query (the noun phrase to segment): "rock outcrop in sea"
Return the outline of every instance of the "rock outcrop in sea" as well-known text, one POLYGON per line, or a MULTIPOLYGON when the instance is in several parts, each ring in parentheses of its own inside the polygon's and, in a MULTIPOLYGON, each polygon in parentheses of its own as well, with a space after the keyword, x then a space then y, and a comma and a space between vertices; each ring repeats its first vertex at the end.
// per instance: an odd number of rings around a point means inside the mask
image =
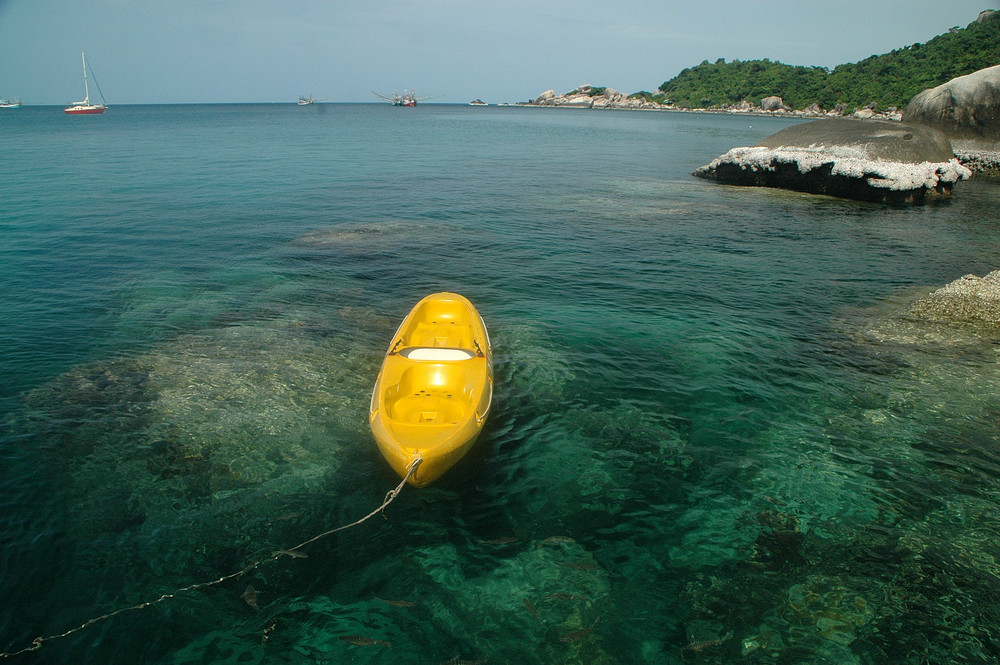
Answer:
POLYGON ((774 187, 874 202, 915 203, 923 202, 927 196, 948 195, 957 181, 971 177, 971 172, 956 159, 946 136, 941 132, 931 128, 888 121, 841 118, 820 120, 788 127, 753 146, 735 148, 695 171, 694 175, 727 184, 774 187))
POLYGON ((937 87, 925 90, 915 96, 906 107, 903 118, 905 122, 921 124, 940 129, 950 137, 953 148, 960 159, 976 171, 1000 171, 1000 64, 955 78, 937 87))
POLYGON ((520 105, 580 108, 644 109, 649 110, 665 108, 663 106, 637 95, 627 95, 612 88, 602 88, 584 84, 567 94, 559 95, 553 90, 548 90, 532 100, 520 105))

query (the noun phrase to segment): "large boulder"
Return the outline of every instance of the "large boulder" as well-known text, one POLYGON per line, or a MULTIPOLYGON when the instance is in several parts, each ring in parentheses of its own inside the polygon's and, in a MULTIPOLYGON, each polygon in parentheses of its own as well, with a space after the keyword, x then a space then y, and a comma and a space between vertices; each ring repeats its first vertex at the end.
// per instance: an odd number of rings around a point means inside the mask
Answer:
POLYGON ((977 171, 1000 171, 1000 65, 955 78, 940 86, 923 91, 915 96, 906 107, 903 116, 904 121, 922 124, 940 129, 949 135, 955 152, 964 163, 977 171))
POLYGON ((953 137, 985 141, 995 146, 1000 145, 1000 64, 954 79, 937 87, 925 90, 917 94, 906 107, 903 118, 905 122, 921 124, 941 129, 953 137))
POLYGON ((790 110, 784 103, 781 97, 777 96, 769 96, 761 99, 761 109, 765 111, 775 111, 790 110))
POLYGON ((695 171, 694 175, 728 184, 775 187, 868 201, 922 203, 928 195, 949 195, 955 182, 971 176, 971 171, 959 163, 951 149, 947 136, 935 129, 889 121, 835 118, 794 125, 779 132, 750 147, 735 148, 695 171))
POLYGON ((547 102, 551 102, 556 96, 555 90, 549 89, 538 96, 533 102, 535 104, 543 104, 547 102))
POLYGON ((576 94, 555 98, 554 103, 559 106, 589 108, 593 106, 594 98, 587 94, 576 94))

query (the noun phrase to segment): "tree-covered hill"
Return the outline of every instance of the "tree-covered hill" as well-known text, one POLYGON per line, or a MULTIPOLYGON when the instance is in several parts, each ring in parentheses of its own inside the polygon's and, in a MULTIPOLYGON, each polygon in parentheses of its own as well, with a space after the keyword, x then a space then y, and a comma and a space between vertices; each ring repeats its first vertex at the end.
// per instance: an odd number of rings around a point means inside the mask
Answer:
POLYGON ((699 108, 738 104, 745 99, 756 106, 764 96, 778 95, 790 107, 803 109, 814 103, 829 110, 842 103, 851 110, 874 103, 880 111, 893 106, 903 108, 919 91, 939 85, 955 77, 1000 64, 1000 12, 996 12, 963 28, 956 27, 924 44, 915 44, 854 63, 839 65, 831 71, 821 67, 794 66, 768 60, 703 62, 698 66, 683 70, 680 74, 659 86, 659 94, 649 95, 654 100, 682 107, 699 108))

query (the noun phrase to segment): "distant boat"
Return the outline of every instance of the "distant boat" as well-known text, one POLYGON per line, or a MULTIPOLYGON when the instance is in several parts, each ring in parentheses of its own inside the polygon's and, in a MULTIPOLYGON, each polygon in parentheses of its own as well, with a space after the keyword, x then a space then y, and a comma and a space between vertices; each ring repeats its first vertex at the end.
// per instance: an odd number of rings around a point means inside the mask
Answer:
POLYGON ((417 103, 417 99, 413 93, 405 92, 392 102, 397 106, 415 106, 417 103))
POLYGON ((101 114, 107 109, 107 105, 96 79, 94 76, 94 79, 103 103, 97 104, 90 104, 87 71, 87 63, 85 58, 85 54, 81 51, 85 89, 85 97, 83 101, 73 103, 63 111, 68 114, 101 114))
POLYGON ((413 107, 417 105, 418 100, 421 101, 431 98, 418 98, 415 93, 415 90, 405 91, 405 89, 402 93, 394 92, 392 96, 385 96, 378 93, 372 93, 377 97, 391 103, 395 106, 413 107))
POLYGON ((321 102, 325 102, 332 98, 326 98, 317 100, 311 95, 307 96, 301 96, 296 104, 300 106, 312 105, 321 102))
POLYGON ((469 103, 470 106, 487 106, 489 105, 485 102, 477 98, 470 102, 469 103))
POLYGON ((20 108, 22 105, 20 99, 9 100, 4 98, 0 98, 0 108, 20 108))

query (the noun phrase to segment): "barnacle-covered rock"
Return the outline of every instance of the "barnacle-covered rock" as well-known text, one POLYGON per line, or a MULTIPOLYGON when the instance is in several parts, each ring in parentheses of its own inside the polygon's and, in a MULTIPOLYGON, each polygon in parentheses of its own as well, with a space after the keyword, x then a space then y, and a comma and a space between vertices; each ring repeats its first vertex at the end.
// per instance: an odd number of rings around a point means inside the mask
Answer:
POLYGON ((728 184, 774 187, 874 202, 923 202, 928 195, 949 195, 955 183, 971 176, 971 171, 957 160, 945 135, 934 129, 886 121, 841 118, 821 120, 789 127, 751 147, 736 147, 695 171, 694 175, 728 184))
POLYGON ((910 306, 907 312, 909 316, 920 319, 939 322, 980 324, 990 326, 1000 326, 1000 270, 995 270, 984 277, 968 274, 919 299, 910 306))

